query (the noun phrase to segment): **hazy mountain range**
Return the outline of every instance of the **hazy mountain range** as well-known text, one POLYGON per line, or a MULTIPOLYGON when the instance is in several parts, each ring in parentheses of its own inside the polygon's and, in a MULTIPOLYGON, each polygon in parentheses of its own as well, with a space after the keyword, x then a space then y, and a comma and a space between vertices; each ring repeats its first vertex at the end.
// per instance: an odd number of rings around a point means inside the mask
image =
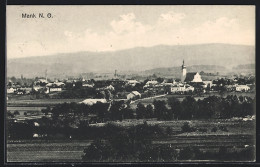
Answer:
POLYGON ((222 44, 201 44, 199 45, 176 45, 172 46, 162 45, 151 47, 141 47, 117 51, 111 52, 84 52, 59 54, 47 56, 31 57, 11 59, 7 59, 7 76, 21 76, 22 73, 24 77, 29 77, 44 76, 47 68, 49 77, 55 77, 71 75, 78 75, 82 73, 94 72, 99 73, 113 73, 115 69, 120 73, 121 72, 127 73, 128 72, 144 72, 151 73, 161 71, 161 72, 166 71, 174 67, 173 69, 179 70, 183 60, 185 60, 185 64, 190 71, 194 70, 207 72, 210 71, 226 71, 233 70, 240 66, 243 67, 247 64, 255 64, 255 46, 222 44))

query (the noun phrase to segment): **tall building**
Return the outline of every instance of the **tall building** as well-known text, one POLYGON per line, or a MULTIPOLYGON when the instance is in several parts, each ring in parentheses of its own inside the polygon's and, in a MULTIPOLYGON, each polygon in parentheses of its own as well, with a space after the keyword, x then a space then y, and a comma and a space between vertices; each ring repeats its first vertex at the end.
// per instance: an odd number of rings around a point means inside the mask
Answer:
POLYGON ((184 59, 183 62, 182 69, 181 78, 181 82, 184 82, 185 80, 187 71, 186 70, 186 66, 184 64, 184 59))

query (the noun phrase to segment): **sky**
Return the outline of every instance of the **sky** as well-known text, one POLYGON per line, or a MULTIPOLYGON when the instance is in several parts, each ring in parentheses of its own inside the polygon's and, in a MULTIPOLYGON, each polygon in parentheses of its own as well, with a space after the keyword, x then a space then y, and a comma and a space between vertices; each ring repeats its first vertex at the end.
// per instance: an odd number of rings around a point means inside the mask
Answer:
POLYGON ((224 6, 214 5, 151 5, 131 5, 127 6, 119 5, 59 6, 20 6, 8 5, 7 10, 7 58, 20 58, 24 57, 52 55, 60 53, 66 53, 86 51, 97 52, 122 50, 137 47, 149 47, 159 45, 182 45, 212 43, 238 44, 255 46, 255 6, 229 5, 224 6), (22 13, 35 14, 37 18, 22 18, 22 13), (44 14, 45 18, 38 18, 39 12, 44 14), (51 13, 52 18, 47 18, 47 13, 51 13))

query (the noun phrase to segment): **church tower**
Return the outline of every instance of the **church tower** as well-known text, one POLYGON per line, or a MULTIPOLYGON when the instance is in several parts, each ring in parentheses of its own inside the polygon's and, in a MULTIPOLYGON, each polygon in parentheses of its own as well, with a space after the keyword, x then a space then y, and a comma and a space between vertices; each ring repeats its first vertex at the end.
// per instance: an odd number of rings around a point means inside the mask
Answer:
POLYGON ((186 66, 184 64, 184 59, 183 61, 182 69, 181 78, 181 82, 185 82, 184 81, 186 77, 186 66))

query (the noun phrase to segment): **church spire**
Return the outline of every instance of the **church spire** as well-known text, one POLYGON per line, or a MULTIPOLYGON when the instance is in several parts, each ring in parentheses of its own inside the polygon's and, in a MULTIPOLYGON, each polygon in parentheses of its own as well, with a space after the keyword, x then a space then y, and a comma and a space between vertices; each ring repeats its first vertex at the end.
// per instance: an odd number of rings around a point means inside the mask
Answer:
POLYGON ((184 64, 184 58, 183 61, 182 69, 186 68, 186 66, 184 64))
POLYGON ((181 81, 183 84, 186 78, 186 66, 184 64, 184 59, 183 62, 181 74, 181 81))

